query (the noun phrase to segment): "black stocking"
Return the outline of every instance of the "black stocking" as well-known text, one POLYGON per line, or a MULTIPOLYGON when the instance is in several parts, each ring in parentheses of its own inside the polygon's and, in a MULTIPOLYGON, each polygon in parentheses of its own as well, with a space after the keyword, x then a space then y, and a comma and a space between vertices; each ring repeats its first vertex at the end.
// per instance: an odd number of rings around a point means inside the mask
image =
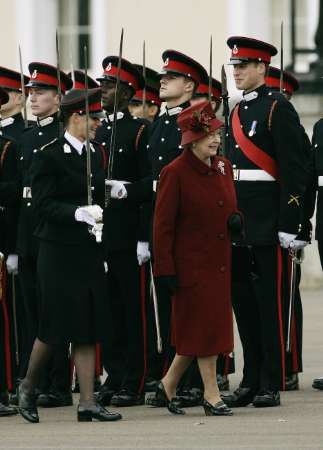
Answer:
POLYGON ((33 392, 38 385, 44 368, 53 351, 53 346, 45 343, 36 338, 34 342, 32 351, 30 357, 26 376, 22 382, 23 387, 26 391, 33 392))

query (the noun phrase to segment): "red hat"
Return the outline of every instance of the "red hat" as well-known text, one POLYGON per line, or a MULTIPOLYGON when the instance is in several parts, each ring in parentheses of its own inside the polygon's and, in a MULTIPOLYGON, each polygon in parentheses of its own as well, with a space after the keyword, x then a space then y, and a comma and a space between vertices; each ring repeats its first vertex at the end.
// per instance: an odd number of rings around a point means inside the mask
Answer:
MULTIPOLYGON (((207 96, 208 96, 209 90, 209 77, 207 76, 208 77, 204 78, 201 84, 199 84, 194 94, 194 98, 198 97, 207 96)), ((221 83, 217 80, 213 78, 212 77, 211 95, 214 99, 221 102, 222 98, 221 96, 222 94, 222 87, 221 83)))
POLYGON ((192 79, 197 83, 201 83, 203 78, 207 74, 204 68, 197 62, 184 54, 174 50, 167 50, 163 52, 162 57, 164 64, 162 70, 160 71, 160 75, 171 73, 187 77, 192 79))
MULTIPOLYGON (((289 72, 283 71, 283 91, 291 95, 299 89, 299 83, 297 79, 292 75, 289 72)), ((281 70, 277 68, 270 66, 267 75, 265 79, 266 85, 271 88, 278 89, 280 88, 280 78, 281 70)))
MULTIPOLYGON (((47 89, 55 88, 57 89, 59 85, 57 67, 44 63, 37 62, 33 62, 29 64, 29 71, 31 76, 28 84, 26 84, 26 87, 37 87, 47 89)), ((71 78, 67 76, 64 72, 60 70, 60 75, 61 89, 63 94, 68 90, 72 88, 72 82, 71 78)))
MULTIPOLYGON (((126 60, 127 59, 122 58, 121 63, 120 78, 120 82, 130 87, 134 92, 142 88, 144 84, 144 81, 142 75, 138 71, 133 64, 126 60)), ((116 81, 118 73, 118 66, 119 56, 108 56, 103 60, 102 65, 104 71, 101 77, 96 78, 96 80, 101 81, 109 80, 116 81)))
POLYGON ((9 100, 9 96, 7 92, 2 88, 0 86, 0 106, 7 103, 9 100))
MULTIPOLYGON (((0 67, 0 87, 7 89, 18 91, 22 91, 21 82, 21 75, 20 73, 10 69, 8 69, 4 67, 0 67)), ((29 77, 23 74, 24 84, 27 84, 29 80, 29 77)))
MULTIPOLYGON (((83 71, 79 70, 73 70, 73 75, 72 72, 69 72, 68 75, 72 80, 74 80, 73 88, 76 89, 85 89, 85 74, 83 71)), ((94 89, 99 87, 99 84, 93 79, 88 75, 87 77, 88 81, 88 88, 90 89, 94 89)))
POLYGON ((269 64, 271 60, 271 57, 277 54, 277 49, 272 45, 262 41, 255 39, 246 37, 238 36, 234 36, 227 39, 227 44, 232 51, 232 52, 229 64, 240 64, 254 61, 267 63, 269 64))
POLYGON ((177 119, 177 123, 181 130, 182 136, 181 145, 185 145, 198 140, 206 136, 211 132, 220 128, 224 125, 223 122, 217 119, 210 102, 206 101, 202 101, 183 110, 179 115, 177 119))

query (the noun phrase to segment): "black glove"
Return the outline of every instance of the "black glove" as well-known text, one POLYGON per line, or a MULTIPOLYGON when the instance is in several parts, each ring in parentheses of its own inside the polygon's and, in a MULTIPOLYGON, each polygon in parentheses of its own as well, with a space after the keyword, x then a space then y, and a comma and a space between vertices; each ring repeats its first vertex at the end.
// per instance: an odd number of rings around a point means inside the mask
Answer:
POLYGON ((245 237, 243 220, 241 214, 237 213, 232 213, 228 220, 228 226, 231 236, 231 240, 234 241, 240 241, 244 240, 245 237))
POLYGON ((173 296, 177 288, 177 280, 175 275, 166 275, 164 276, 160 276, 156 277, 156 283, 158 287, 159 288, 164 290, 167 294, 173 296))

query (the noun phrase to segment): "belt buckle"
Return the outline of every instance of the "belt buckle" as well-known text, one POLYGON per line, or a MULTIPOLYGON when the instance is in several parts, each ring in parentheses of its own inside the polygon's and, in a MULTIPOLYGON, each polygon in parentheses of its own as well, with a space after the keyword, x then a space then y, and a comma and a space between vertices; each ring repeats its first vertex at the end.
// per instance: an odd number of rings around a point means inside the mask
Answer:
POLYGON ((233 168, 233 177, 234 181, 238 181, 240 178, 240 169, 233 168))

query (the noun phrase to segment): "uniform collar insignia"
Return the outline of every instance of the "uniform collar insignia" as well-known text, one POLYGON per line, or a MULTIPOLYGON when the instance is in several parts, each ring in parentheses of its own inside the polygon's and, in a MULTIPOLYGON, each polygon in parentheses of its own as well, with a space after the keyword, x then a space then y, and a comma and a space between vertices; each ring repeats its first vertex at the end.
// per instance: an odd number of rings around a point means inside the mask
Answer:
POLYGON ((71 148, 69 144, 65 143, 63 149, 64 149, 64 153, 71 153, 71 148))
POLYGON ((37 124, 39 127, 43 127, 48 125, 52 123, 54 121, 54 117, 52 116, 48 116, 50 117, 47 117, 43 119, 37 119, 37 124))
POLYGON ((247 102, 248 102, 257 98, 259 94, 258 93, 255 89, 254 91, 248 92, 250 93, 243 94, 243 99, 247 102))
POLYGON ((178 106, 177 107, 167 108, 166 106, 166 112, 168 116, 178 115, 183 109, 182 107, 178 106))
POLYGON ((7 117, 9 118, 2 119, 1 122, 1 127, 3 128, 12 124, 13 122, 14 124, 15 118, 11 117, 7 117))
MULTIPOLYGON (((117 120, 119 120, 123 118, 124 117, 124 113, 120 111, 118 112, 117 113, 117 120)), ((113 122, 114 116, 114 114, 109 114, 108 116, 108 120, 111 122, 113 122)))

